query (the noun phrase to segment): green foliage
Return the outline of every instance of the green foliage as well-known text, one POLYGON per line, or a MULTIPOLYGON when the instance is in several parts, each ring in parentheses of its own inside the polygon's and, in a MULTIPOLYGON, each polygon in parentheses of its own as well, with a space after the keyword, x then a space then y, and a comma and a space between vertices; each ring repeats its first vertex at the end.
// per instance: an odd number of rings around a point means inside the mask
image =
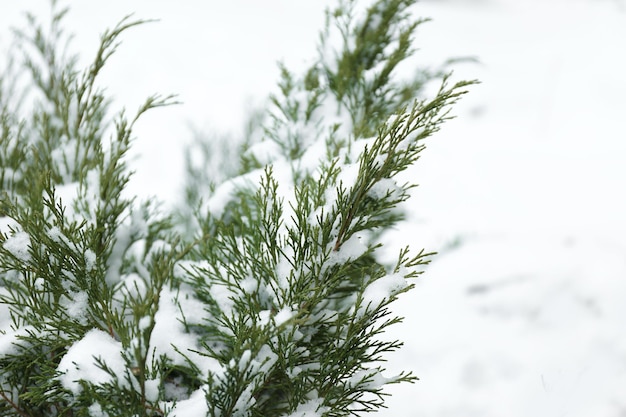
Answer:
POLYGON ((406 81, 393 74, 411 54, 415 30, 421 23, 408 11, 413 1, 379 0, 363 11, 355 1, 343 1, 328 13, 316 60, 303 74, 295 74, 282 64, 278 93, 270 97, 270 107, 253 118, 239 148, 230 151, 242 156, 238 165, 212 174, 202 168, 202 161, 213 158, 208 142, 198 141, 200 164, 188 155, 188 179, 183 206, 174 213, 162 213, 156 205, 122 197, 131 174, 124 158, 131 146, 133 125, 145 111, 173 103, 171 97, 151 96, 130 120, 123 111, 111 119, 107 98, 96 79, 116 48, 121 33, 144 22, 125 19, 104 35, 92 64, 80 71, 76 57, 58 53, 70 39, 61 29, 67 10, 55 8, 48 33, 30 16, 29 31, 17 34, 31 86, 20 105, 11 104, 12 70, 0 78, 0 193, 0 408, 1 416, 342 416, 372 411, 384 406, 385 385, 416 380, 410 373, 383 377, 385 356, 401 347, 401 341, 384 341, 379 335, 401 320, 389 309, 392 302, 412 287, 407 280, 419 276, 430 254, 403 249, 393 265, 379 261, 379 235, 402 219, 402 205, 414 184, 398 184, 394 178, 418 159, 425 139, 437 131, 469 82, 449 84, 447 76, 433 99, 422 98, 422 89, 436 77, 425 72, 406 81))

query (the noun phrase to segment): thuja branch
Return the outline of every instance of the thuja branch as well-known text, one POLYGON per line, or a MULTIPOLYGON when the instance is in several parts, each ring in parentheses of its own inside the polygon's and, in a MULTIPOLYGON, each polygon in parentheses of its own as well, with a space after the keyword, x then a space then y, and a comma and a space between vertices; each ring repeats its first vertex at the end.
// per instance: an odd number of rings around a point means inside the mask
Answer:
MULTIPOLYGON (((410 111, 402 111, 400 115, 393 115, 378 131, 378 135, 370 147, 366 146, 359 160, 359 171, 356 183, 347 194, 348 205, 343 206, 347 209, 341 216, 341 221, 334 247, 336 252, 350 236, 350 231, 354 221, 364 212, 363 203, 374 185, 385 179, 392 178, 399 172, 404 170, 417 160, 420 152, 425 148, 421 141, 435 132, 444 121, 449 119, 448 108, 467 92, 464 88, 474 82, 460 82, 447 89, 447 78, 445 78, 436 98, 428 102, 416 101, 410 111)), ((399 200, 389 203, 395 203, 407 197, 403 195, 399 200)))

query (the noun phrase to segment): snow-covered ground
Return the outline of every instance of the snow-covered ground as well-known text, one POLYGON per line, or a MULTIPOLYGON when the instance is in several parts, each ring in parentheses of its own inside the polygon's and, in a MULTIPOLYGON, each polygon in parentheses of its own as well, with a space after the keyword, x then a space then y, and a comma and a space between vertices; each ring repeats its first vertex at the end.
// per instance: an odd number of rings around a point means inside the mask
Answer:
POLYGON ((458 68, 457 73, 474 75, 483 82, 458 106, 458 117, 435 138, 415 171, 422 186, 416 193, 414 216, 406 235, 430 240, 441 251, 413 294, 400 301, 407 321, 397 335, 413 333, 400 363, 411 363, 422 378, 416 387, 402 387, 390 404, 390 411, 404 409, 407 415, 447 417, 534 416, 626 416, 626 263, 626 164, 626 126, 624 122, 626 83, 626 11, 623 4, 608 1, 478 2, 432 2, 424 3, 421 11, 435 19, 422 39, 424 55, 469 54, 478 56, 482 65, 458 68))
MULTIPOLYGON (((626 102, 626 2, 622 0, 433 0, 418 3, 417 14, 435 19, 419 31, 417 57, 426 65, 436 64, 454 56, 476 56, 480 62, 456 65, 456 76, 482 80, 455 109, 458 118, 448 123, 432 141, 410 176, 421 184, 410 203, 413 217, 388 239, 394 244, 424 247, 440 252, 413 291, 398 302, 398 312, 408 318, 393 333, 406 341, 405 347, 389 364, 392 369, 412 369, 422 379, 416 385, 398 386, 382 415, 422 417, 626 417, 626 102)), ((226 2, 115 1, 74 3, 67 28, 78 33, 75 44, 88 60, 97 42, 97 35, 127 14, 162 20, 130 31, 104 75, 103 83, 131 110, 152 92, 179 93, 182 105, 149 113, 138 126, 136 148, 139 157, 131 192, 171 199, 180 181, 180 151, 195 126, 205 131, 238 132, 247 109, 258 103, 276 83, 278 58, 297 68, 312 52, 323 20, 322 9, 333 1, 233 0, 226 2)), ((19 10, 46 11, 46 1, 34 0, 0 4, 0 27, 19 23, 19 10)))

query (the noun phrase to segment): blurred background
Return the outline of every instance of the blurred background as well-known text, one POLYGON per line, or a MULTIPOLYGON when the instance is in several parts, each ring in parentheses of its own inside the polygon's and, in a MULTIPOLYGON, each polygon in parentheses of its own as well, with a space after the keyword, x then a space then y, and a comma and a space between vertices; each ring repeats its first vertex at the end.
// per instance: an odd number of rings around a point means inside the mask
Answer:
MULTIPOLYGON (((389 360, 389 370, 412 369, 421 379, 416 385, 394 387, 384 416, 440 417, 625 417, 626 411, 626 0, 424 0, 415 5, 415 15, 434 19, 418 29, 416 65, 433 68, 452 57, 476 58, 453 66, 456 78, 481 80, 453 111, 456 116, 431 140, 416 167, 405 175, 420 184, 409 203, 409 219, 386 238, 390 250, 408 244, 440 252, 415 288, 398 302, 397 311, 407 319, 389 335, 407 341, 404 349, 389 360)), ((149 112, 137 125, 133 167, 137 170, 128 192, 174 202, 182 182, 182 149, 197 132, 218 137, 240 136, 247 114, 262 104, 278 78, 278 59, 297 71, 314 54, 318 32, 324 21, 323 10, 332 0, 251 0, 170 2, 149 0, 103 2, 72 2, 66 29, 76 34, 73 47, 87 64, 93 56, 101 33, 132 12, 136 18, 160 20, 126 32, 121 46, 104 71, 101 83, 115 96, 114 110, 124 106, 133 112, 151 93, 178 94, 181 105, 149 112)), ((23 27, 25 9, 44 19, 49 10, 48 0, 0 2, 0 48, 5 52, 11 43, 10 27, 23 27)))

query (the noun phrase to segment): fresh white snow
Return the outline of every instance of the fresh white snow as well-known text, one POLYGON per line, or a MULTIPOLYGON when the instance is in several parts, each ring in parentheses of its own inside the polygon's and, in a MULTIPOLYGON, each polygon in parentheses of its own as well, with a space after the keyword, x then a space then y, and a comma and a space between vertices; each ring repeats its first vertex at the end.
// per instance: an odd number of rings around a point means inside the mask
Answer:
POLYGON ((31 256, 29 252, 30 248, 30 237, 27 232, 18 231, 3 242, 4 249, 11 253, 11 255, 23 262, 30 262, 31 256))
POLYGON ((126 364, 122 356, 122 344, 108 334, 100 330, 92 329, 82 339, 74 343, 63 357, 58 366, 58 371, 62 373, 59 379, 63 387, 76 394, 82 392, 81 380, 88 381, 97 384, 110 382, 117 383, 122 387, 129 386, 125 376, 128 371, 126 364), (98 360, 105 363, 110 373, 103 369, 99 364, 98 360), (115 379, 111 374, 116 375, 115 379))

